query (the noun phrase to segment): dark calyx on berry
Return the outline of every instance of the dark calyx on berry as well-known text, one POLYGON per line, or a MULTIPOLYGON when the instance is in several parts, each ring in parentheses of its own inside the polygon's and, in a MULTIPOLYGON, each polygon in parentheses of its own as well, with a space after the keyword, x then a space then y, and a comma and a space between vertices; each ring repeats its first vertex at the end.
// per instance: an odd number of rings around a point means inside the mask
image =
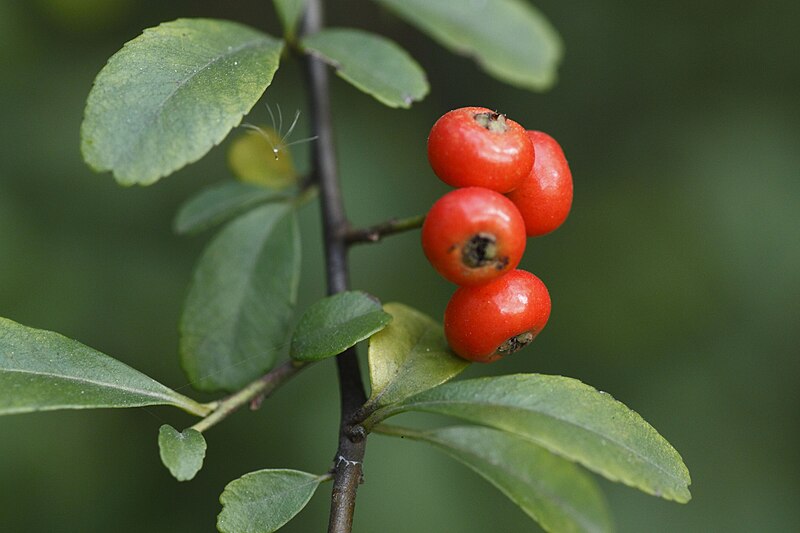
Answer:
POLYGON ((481 113, 474 114, 474 120, 482 127, 492 132, 499 133, 505 133, 509 128, 506 119, 506 115, 494 112, 485 112, 481 113))
POLYGON ((514 353, 532 342, 535 337, 534 333, 528 331, 512 337, 507 340, 500 345, 497 350, 496 353, 501 356, 506 356, 514 353))
POLYGON ((467 266, 471 268, 480 268, 488 265, 492 265, 500 271, 507 266, 509 261, 508 256, 498 257, 497 250, 496 240, 495 236, 489 233, 482 232, 474 235, 466 242, 462 248, 462 262, 467 266))

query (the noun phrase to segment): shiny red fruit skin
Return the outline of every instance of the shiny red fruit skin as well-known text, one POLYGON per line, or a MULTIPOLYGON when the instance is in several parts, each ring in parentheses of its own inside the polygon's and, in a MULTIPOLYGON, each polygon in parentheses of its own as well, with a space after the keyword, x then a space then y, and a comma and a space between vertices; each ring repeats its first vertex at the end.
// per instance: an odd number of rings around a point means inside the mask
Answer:
POLYGON ((487 284, 456 289, 444 313, 444 328, 447 341, 454 352, 463 358, 478 362, 492 362, 515 351, 530 342, 546 326, 551 310, 551 300, 546 287, 540 279, 527 271, 515 270, 487 284), (521 342, 506 342, 521 337, 521 342), (505 342, 506 346, 505 352, 500 348, 505 342))
POLYGON ((524 253, 526 242, 524 222, 516 207, 507 197, 490 190, 477 187, 467 187, 449 192, 436 201, 429 211, 423 224, 421 238, 423 251, 434 268, 445 278, 458 285, 474 285, 488 282, 516 268, 524 253))
POLYGON ((526 179, 514 190, 506 194, 518 208, 525 221, 527 235, 532 237, 545 235, 558 228, 565 220, 569 214, 573 198, 573 185, 571 172, 561 147, 552 137, 545 133, 537 131, 527 131, 536 153, 533 168, 526 179))
POLYGON ((427 145, 429 161, 434 172, 442 181, 454 187, 479 186, 503 193, 513 190, 530 172, 534 163, 534 150, 524 128, 517 123, 489 109, 480 107, 464 107, 446 113, 435 123, 430 132, 427 145), (492 126, 481 125, 481 121, 488 121, 492 126))

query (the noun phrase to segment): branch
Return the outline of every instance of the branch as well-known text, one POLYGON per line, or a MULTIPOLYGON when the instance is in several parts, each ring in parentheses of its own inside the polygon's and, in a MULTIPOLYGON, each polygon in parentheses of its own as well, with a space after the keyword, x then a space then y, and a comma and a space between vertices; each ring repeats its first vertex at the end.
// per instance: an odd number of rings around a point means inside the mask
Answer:
MULTIPOLYGON (((312 132, 318 139, 313 145, 313 172, 320 189, 323 228, 325 243, 326 271, 329 295, 341 292, 349 288, 346 238, 350 226, 344 208, 338 175, 331 120, 328 71, 326 65, 318 59, 308 55, 305 59, 305 67, 309 90, 312 132)), ((336 357, 340 388, 341 414, 339 440, 333 468, 334 481, 328 532, 333 533, 347 533, 351 531, 357 489, 362 479, 362 466, 366 444, 365 435, 353 430, 354 415, 366 400, 366 396, 355 349, 351 348, 336 357)), ((317 33, 323 26, 324 14, 321 0, 309 0, 301 30, 301 36, 317 33)))
POLYGON ((276 389, 310 364, 306 362, 297 362, 288 360, 258 379, 252 382, 239 391, 216 403, 215 409, 205 418, 191 427, 201 433, 215 425, 246 404, 269 395, 276 389))
POLYGON ((362 243, 372 243, 380 241, 383 237, 415 229, 420 228, 425 220, 425 215, 419 215, 402 219, 392 219, 376 225, 364 228, 352 229, 346 233, 346 241, 348 245, 352 245, 362 243))

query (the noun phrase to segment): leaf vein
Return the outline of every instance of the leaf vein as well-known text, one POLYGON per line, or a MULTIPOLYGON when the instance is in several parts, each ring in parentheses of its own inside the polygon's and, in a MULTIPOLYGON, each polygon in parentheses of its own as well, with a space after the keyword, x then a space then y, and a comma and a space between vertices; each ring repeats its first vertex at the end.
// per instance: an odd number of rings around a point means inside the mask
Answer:
MULTIPOLYGON (((472 457, 491 466, 499 469, 510 477, 519 481, 524 484, 532 485, 537 488, 546 497, 577 522, 582 524, 588 530, 594 530, 594 524, 586 521, 586 517, 578 509, 549 489, 537 479, 533 480, 527 478, 519 475, 519 469, 509 469, 504 465, 498 465, 493 463, 483 456, 471 450, 464 448, 452 448, 466 455, 472 457)), ((519 499, 513 496, 510 491, 506 492, 500 485, 496 483, 490 478, 486 476, 490 481, 519 505, 519 499)), ((430 441, 444 447, 450 447, 449 443, 431 438, 430 441)), ((483 474, 477 468, 478 473, 483 474)))
MULTIPOLYGON (((498 405, 493 403, 483 402, 456 402, 445 400, 429 400, 413 407, 423 407, 430 405, 460 406, 473 407, 477 405, 498 409, 508 410, 513 412, 520 411, 524 413, 534 413, 546 416, 555 420, 582 430, 600 437, 616 445, 640 459, 645 463, 654 467, 671 478, 678 481, 682 484, 686 482, 658 464, 653 462, 639 452, 625 444, 609 436, 604 435, 593 429, 573 421, 551 414, 532 410, 520 409, 505 405, 498 405)), ((518 433, 511 430, 513 433, 533 440, 530 436, 518 433)), ((584 463, 584 461, 578 461, 584 463)))
MULTIPOLYGON (((14 369, 7 368, 0 370, 0 374, 5 372, 29 375, 43 376, 92 385, 115 390, 132 393, 157 399, 162 399, 166 400, 171 404, 179 403, 179 398, 161 393, 135 389, 117 384, 108 383, 81 377, 64 375, 47 372, 40 372, 23 369, 14 369)), ((163 387, 164 386, 153 380, 153 383, 163 387)))
MULTIPOLYGON (((140 124, 134 134, 136 141, 134 148, 138 150, 146 137, 142 135, 142 132, 150 128, 158 119, 161 115, 162 111, 167 104, 186 84, 218 62, 233 56, 238 53, 244 50, 257 47, 265 42, 264 37, 258 37, 239 45, 218 55, 213 57, 207 62, 178 83, 140 124)), ((138 153, 136 150, 131 150, 127 153, 132 154, 138 153)))

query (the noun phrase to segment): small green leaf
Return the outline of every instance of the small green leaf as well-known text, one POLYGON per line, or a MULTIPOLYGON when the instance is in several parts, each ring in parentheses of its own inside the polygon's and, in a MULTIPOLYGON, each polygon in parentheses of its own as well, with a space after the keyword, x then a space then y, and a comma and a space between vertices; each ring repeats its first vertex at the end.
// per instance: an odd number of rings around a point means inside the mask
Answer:
POLYGON ((455 53, 472 57, 486 72, 500 80, 522 88, 544 90, 550 87, 556 79, 556 70, 562 56, 562 45, 560 37, 545 17, 526 0, 473 0, 456 2, 451 0, 374 0, 389 9, 455 53))
POLYGON ((325 30, 305 38, 302 43, 307 52, 319 57, 337 70, 337 74, 359 89, 371 95, 387 106, 409 108, 414 101, 421 100, 430 90, 423 70, 409 54, 393 42, 381 36, 358 30, 337 28, 325 30))
POLYGON ((277 12, 285 32, 289 36, 294 35, 297 24, 305 9, 306 1, 308 0, 273 0, 277 12))
POLYGON ((210 408, 172 390, 125 364, 78 342, 53 332, 31 328, 0 317, 0 415, 59 409, 122 408, 155 405, 172 405, 199 416, 207 415, 210 408))
POLYGON ((688 489, 690 482, 689 473, 677 451, 651 426, 636 413, 610 396, 571 378, 533 374, 521 374, 476 379, 446 384, 415 396, 375 414, 374 419, 381 419, 405 411, 422 411, 448 415, 503 430, 529 439, 554 453, 579 463, 613 481, 619 481, 653 495, 683 503, 692 498, 688 489))
POLYGON ((266 126, 254 127, 258 130, 251 130, 235 138, 228 149, 228 163, 235 177, 242 181, 274 189, 283 189, 297 182, 297 173, 293 163, 291 153, 282 143, 280 135, 272 128, 266 126))
POLYGON ((301 471, 285 469, 253 471, 228 484, 219 498, 224 510, 218 515, 217 527, 221 533, 268 533, 278 530, 304 508, 321 482, 326 480, 327 476, 317 476, 301 471))
POLYGON ((298 231, 293 208, 284 204, 268 204, 254 209, 231 222, 214 238, 204 252, 194 273, 181 322, 180 337, 182 364, 194 387, 205 391, 237 390, 271 368, 277 355, 285 347, 296 300, 300 266, 300 247, 298 231))
POLYGON ((610 514, 601 491, 593 479, 573 463, 555 455, 527 439, 508 433, 484 427, 464 426, 444 428, 421 432, 402 430, 385 434, 402 436, 432 444, 478 473, 497 488, 546 530, 559 533, 580 532, 609 532, 613 530, 610 514))
POLYGON ((340 293, 324 298, 313 305, 303 314, 294 332, 291 347, 291 355, 294 359, 302 361, 315 361, 336 355, 366 339, 382 329, 392 320, 392 316, 384 312, 379 301, 366 293, 358 291, 340 293))
POLYGON ((229 21, 206 19, 179 19, 144 31, 142 35, 129 42, 111 58, 96 78, 88 99, 81 131, 83 158, 96 171, 112 171, 118 183, 148 185, 184 166, 199 159, 223 139, 259 99, 271 82, 278 65, 283 43, 252 28, 229 21))
POLYGON ((368 410, 394 403, 447 381, 465 369, 470 363, 452 354, 444 337, 442 326, 430 318, 414 309, 399 303, 387 303, 383 309, 393 317, 392 322, 384 329, 370 338, 369 361, 371 385, 371 396, 367 403, 368 410))
POLYGON ((189 427, 182 432, 179 432, 167 423, 160 427, 158 441, 161 460, 175 478, 179 481, 191 480, 202 467, 207 445, 205 440, 201 433, 189 427))
POLYGON ((293 198, 290 193, 272 190, 250 184, 233 181, 228 181, 214 185, 203 190, 183 204, 174 220, 174 231, 179 234, 197 233, 221 223, 254 207, 263 203, 275 201, 284 201, 293 198))

